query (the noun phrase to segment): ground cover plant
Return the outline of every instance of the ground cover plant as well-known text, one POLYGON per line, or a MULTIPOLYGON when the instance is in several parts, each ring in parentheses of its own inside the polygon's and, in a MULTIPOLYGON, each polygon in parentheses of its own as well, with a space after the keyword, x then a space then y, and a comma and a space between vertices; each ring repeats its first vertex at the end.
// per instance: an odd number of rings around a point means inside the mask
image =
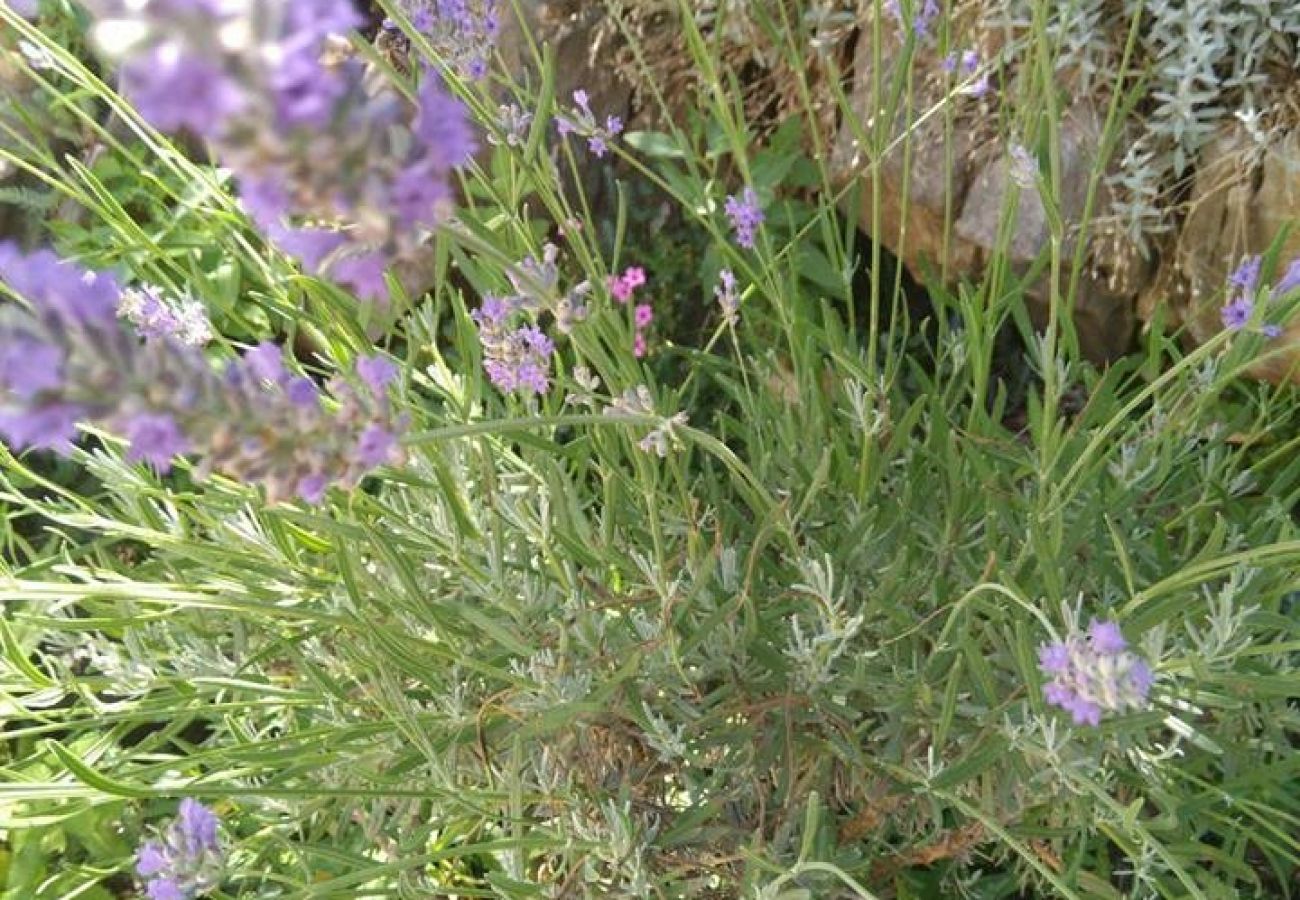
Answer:
MULTIPOLYGON (((0 711, 0 897, 25 898, 803 897, 1289 897, 1300 888, 1298 405, 1293 387, 1247 378, 1254 366, 1287 353, 1283 330, 1300 298, 1300 264, 1282 252, 1286 233, 1242 257, 1217 294, 1219 334, 1194 346, 1156 317, 1129 353, 1102 368, 1080 354, 1071 317, 1088 226, 1062 216, 1059 59, 1080 53, 1056 4, 1022 3, 1014 97, 996 120, 1008 190, 995 251, 974 280, 903 270, 882 249, 881 170, 914 153, 913 132, 1012 77, 964 43, 945 4, 900 0, 829 12, 824 3, 601 5, 609 26, 626 38, 620 64, 654 72, 633 24, 674 12, 695 85, 688 108, 647 81, 654 125, 601 106, 602 82, 565 88, 555 47, 527 28, 529 4, 251 0, 0 1, 0 156, 12 177, 0 197, 24 227, 0 248, 0 711), (850 63, 819 38, 827 21, 904 52, 875 71, 877 116, 857 117, 846 91, 850 63), (801 99, 774 121, 755 121, 734 41, 758 33, 801 99), (1023 194, 1041 202, 1050 239, 1032 267, 1013 266, 1008 250, 1023 194), (821 129, 829 115, 857 131, 862 179, 833 178, 821 129), (924 50, 950 60, 941 101, 914 108, 910 58, 924 50), (1037 329, 1024 298, 1046 276, 1051 304, 1037 329), (830 89, 830 112, 798 77, 814 71, 830 89)), ((1151 85, 1135 57, 1144 11, 1120 3, 1131 24, 1111 84, 1110 130, 1151 85)), ((1159 5, 1146 46, 1167 38, 1177 3, 1159 5)), ((1125 148, 1104 139, 1089 195, 1125 148)), ((1174 133, 1164 106, 1151 132, 1174 133)))

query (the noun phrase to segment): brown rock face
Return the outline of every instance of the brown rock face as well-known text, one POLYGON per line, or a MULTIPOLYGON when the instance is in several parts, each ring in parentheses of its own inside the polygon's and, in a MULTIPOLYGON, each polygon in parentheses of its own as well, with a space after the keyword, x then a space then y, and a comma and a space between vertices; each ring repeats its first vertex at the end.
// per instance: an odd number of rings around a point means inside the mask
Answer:
MULTIPOLYGON (((1300 255, 1300 175, 1300 128, 1260 148, 1240 123, 1232 123, 1202 151, 1186 219, 1154 290, 1144 298, 1143 311, 1147 316, 1163 303, 1184 324, 1193 343, 1203 343, 1223 328, 1219 313, 1224 301, 1227 275, 1247 256, 1266 253, 1283 232, 1289 230, 1280 247, 1279 260, 1282 266, 1300 255)), ((1286 323, 1283 335, 1270 345, 1249 374, 1269 381, 1300 380, 1300 317, 1286 323)))

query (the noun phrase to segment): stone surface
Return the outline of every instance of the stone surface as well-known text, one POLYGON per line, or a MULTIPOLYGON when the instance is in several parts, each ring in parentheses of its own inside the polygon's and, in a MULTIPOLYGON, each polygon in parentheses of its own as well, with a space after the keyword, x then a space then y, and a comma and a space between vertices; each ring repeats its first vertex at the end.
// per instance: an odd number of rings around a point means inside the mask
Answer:
MULTIPOLYGON (((1191 343, 1201 344, 1222 330, 1220 310, 1225 300, 1225 279, 1244 257, 1267 252, 1285 228, 1291 229, 1280 247, 1279 269, 1300 255, 1300 149, 1300 127, 1292 130, 1261 149, 1240 123, 1224 127, 1216 138, 1203 150, 1188 205, 1188 215, 1157 280, 1140 305, 1146 319, 1161 309, 1166 309, 1176 322, 1185 325, 1191 343)), ((1300 381, 1300 316, 1285 324, 1285 330, 1248 374, 1271 381, 1300 381)))

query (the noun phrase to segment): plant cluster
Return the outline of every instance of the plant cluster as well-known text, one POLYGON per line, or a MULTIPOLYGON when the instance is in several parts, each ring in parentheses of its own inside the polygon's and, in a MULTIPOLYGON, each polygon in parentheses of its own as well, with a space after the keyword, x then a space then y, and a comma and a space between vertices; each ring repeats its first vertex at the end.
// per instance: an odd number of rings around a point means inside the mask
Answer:
MULTIPOLYGON (((1243 382, 1300 304, 1300 261, 1246 258, 1221 289, 1224 333, 1191 352, 1156 327, 1135 356, 1098 371, 1073 350, 1065 227, 1057 218, 1045 265, 1060 284, 1046 329, 1032 328, 1003 244, 977 282, 930 290, 928 310, 915 316, 881 249, 841 217, 826 165, 799 152, 825 111, 813 108, 757 141, 724 49, 694 17, 681 18, 701 99, 699 115, 652 132, 627 125, 586 90, 559 92, 549 50, 513 71, 486 49, 512 23, 504 3, 384 2, 379 43, 407 45, 399 65, 369 44, 347 4, 267 0, 94 0, 84 24, 61 2, 0 7, 2 25, 32 47, 23 74, 46 104, 97 137, 114 170, 52 152, 34 110, 13 99, 0 156, 81 211, 42 230, 40 249, 0 244, 0 698, 0 898, 709 897, 1289 897, 1300 865, 1295 571, 1300 565, 1295 391, 1243 382), (56 38, 84 25, 102 56, 87 60, 56 38), (616 186, 607 205, 594 205, 580 174, 593 169, 616 186), (114 203, 119 182, 145 199, 114 203), (628 207, 653 196, 669 213, 628 207)), ((908 48, 943 44, 952 78, 982 93, 993 62, 943 41, 948 21, 937 3, 880 5, 908 48)), ((819 47, 805 17, 756 16, 785 68, 811 72, 819 47)), ((1057 200, 1036 154, 1007 136, 1017 188, 1057 200)), ((1051 68, 1026 70, 1026 108, 1059 112, 1051 68)), ((1042 8, 1028 42, 1055 53, 1053 14, 1042 8)), ((875 159, 893 138, 882 130, 862 136, 875 159)), ((887 119, 909 115, 902 82, 887 119)))

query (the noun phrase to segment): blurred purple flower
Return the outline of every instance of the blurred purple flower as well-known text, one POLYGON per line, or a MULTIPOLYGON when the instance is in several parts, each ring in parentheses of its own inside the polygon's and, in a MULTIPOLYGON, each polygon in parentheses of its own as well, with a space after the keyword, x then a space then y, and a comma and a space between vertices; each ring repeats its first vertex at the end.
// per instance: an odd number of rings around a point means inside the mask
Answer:
POLYGON ((1286 271, 1273 287, 1271 293, 1271 298, 1276 300, 1300 288, 1300 256, 1291 261, 1286 271))
POLYGON ((1235 288, 1243 294, 1253 294, 1258 284, 1263 259, 1258 255, 1245 258, 1239 265, 1228 277, 1229 286, 1235 288))
POLYGON ((375 355, 360 357, 355 365, 358 375, 376 395, 381 395, 397 376, 398 372, 398 367, 385 357, 375 355))
POLYGON ((122 75, 124 92, 142 116, 158 129, 166 131, 189 130, 200 137, 211 139, 219 136, 231 117, 244 107, 246 98, 239 84, 217 64, 188 53, 186 47, 174 42, 165 42, 155 47, 144 56, 124 67, 122 75))
POLYGON ((130 444, 126 455, 127 461, 148 463, 158 472, 167 472, 170 468, 172 459, 189 451, 190 443, 172 417, 164 413, 143 412, 127 416, 120 427, 130 444))
MULTIPOLYGON (((140 339, 126 331, 115 317, 100 321, 99 308, 117 306, 113 300, 99 296, 113 280, 51 262, 48 254, 20 255, 0 247, 0 274, 12 289, 22 285, 31 311, 12 304, 0 308, 0 437, 17 450, 32 448, 69 452, 78 421, 90 422, 122 435, 129 441, 127 456, 164 471, 176 455, 192 453, 200 457, 195 472, 201 477, 214 470, 264 487, 271 503, 301 494, 320 496, 325 488, 317 479, 346 488, 356 485, 370 467, 365 461, 380 456, 376 427, 394 438, 381 454, 391 463, 402 458, 395 438, 405 423, 394 416, 382 388, 382 366, 367 365, 357 376, 365 388, 337 376, 325 386, 335 402, 327 408, 311 380, 288 373, 281 348, 265 342, 217 369, 199 348, 174 340, 140 339), (43 375, 29 377, 15 372, 15 360, 41 359, 43 375), (369 434, 362 458, 356 453, 362 434, 369 434)), ((184 821, 190 834, 207 820, 188 805, 184 821)))
MULTIPOLYGON (((466 108, 444 89, 440 73, 425 71, 414 103, 388 85, 369 85, 364 64, 334 39, 363 24, 349 0, 283 0, 126 3, 122 0, 86 0, 100 22, 96 34, 111 35, 110 27, 140 35, 136 42, 100 41, 106 50, 120 55, 126 89, 145 116, 162 129, 188 128, 213 142, 217 157, 236 174, 245 207, 258 227, 315 273, 332 278, 367 300, 387 299, 386 269, 417 255, 430 230, 448 219, 454 194, 449 182, 454 168, 467 162, 476 145, 466 108)), ((444 2, 441 11, 456 13, 444 2)))

